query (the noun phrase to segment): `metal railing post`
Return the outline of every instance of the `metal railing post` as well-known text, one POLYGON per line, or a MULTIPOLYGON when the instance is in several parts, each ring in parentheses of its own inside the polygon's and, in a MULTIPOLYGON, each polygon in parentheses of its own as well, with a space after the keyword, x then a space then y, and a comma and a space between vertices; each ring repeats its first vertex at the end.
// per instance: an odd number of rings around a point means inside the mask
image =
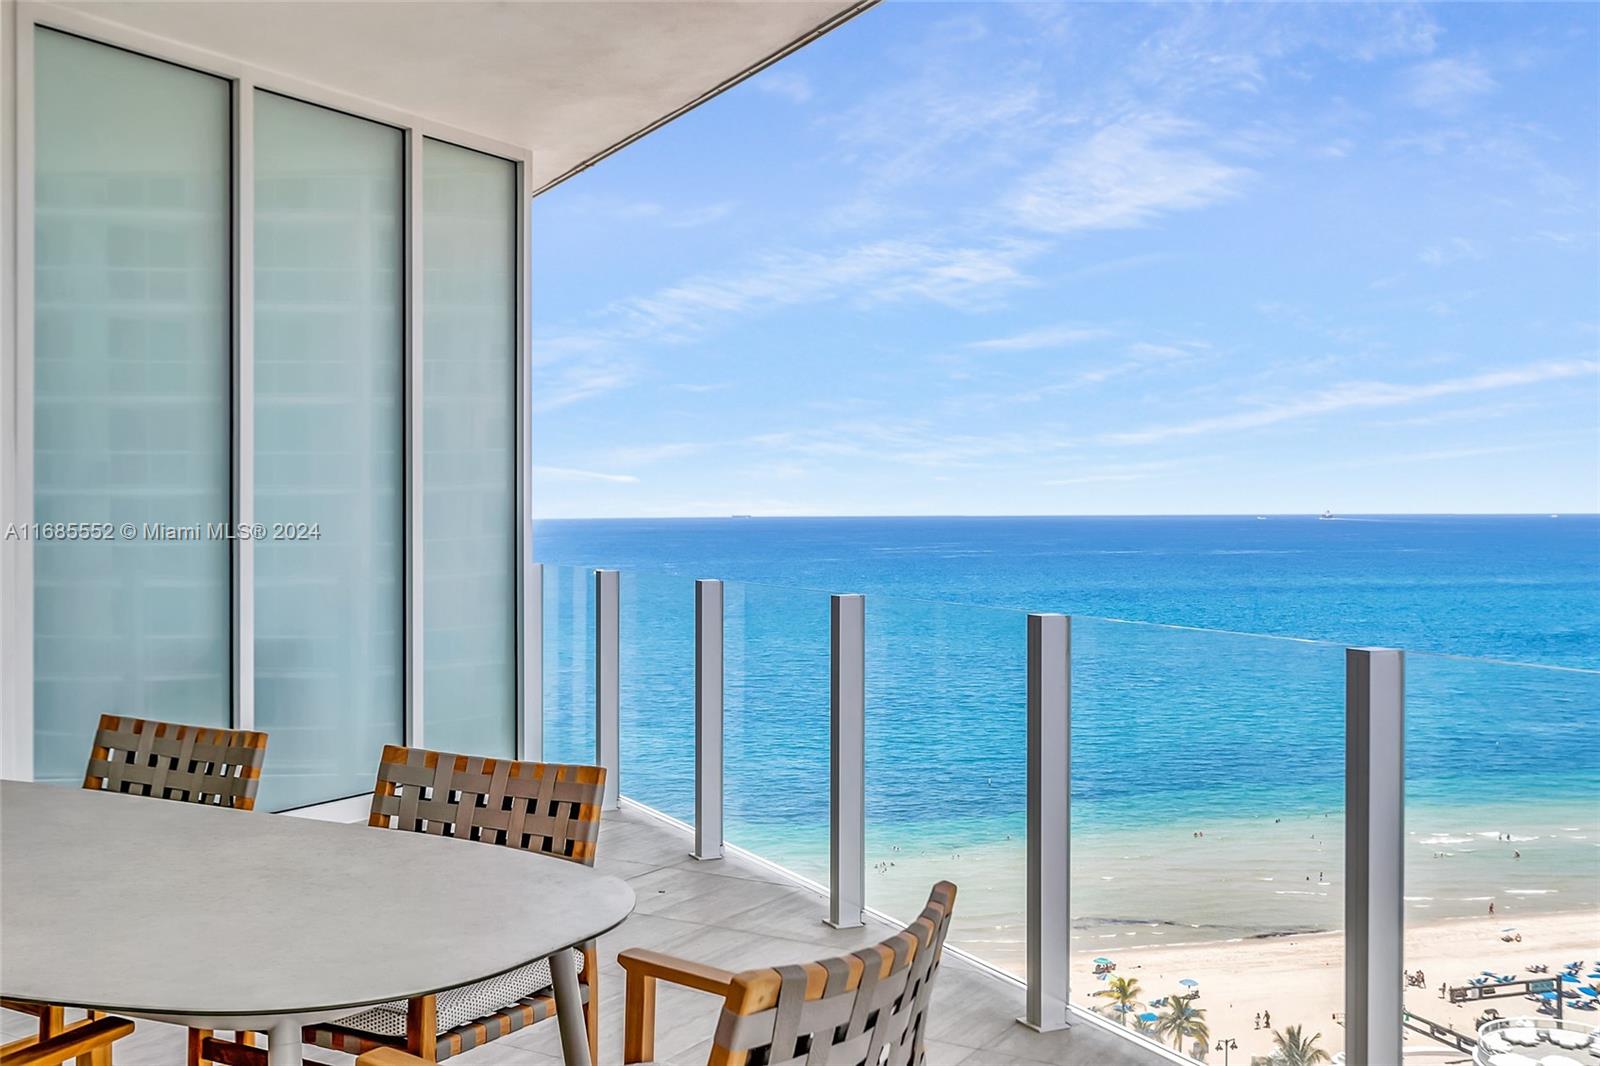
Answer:
POLYGON ((836 928, 855 928, 864 925, 865 898, 864 805, 865 748, 865 598, 857 593, 831 597, 830 772, 830 912, 826 923, 836 928))
POLYGON ((1346 1061, 1353 1066, 1387 1066, 1401 1061, 1403 1030, 1404 761, 1404 656, 1398 649, 1351 648, 1346 651, 1345 1003, 1346 1061))
POLYGON ((523 610, 525 629, 522 652, 524 660, 521 678, 523 688, 517 732, 518 758, 525 761, 543 761, 543 737, 544 569, 542 563, 530 562, 526 564, 523 610))
POLYGON ((713 579, 701 579, 695 583, 695 834, 693 857, 702 860, 721 859, 724 855, 723 807, 724 629, 723 582, 713 579))
POLYGON ((615 570, 595 570, 595 625, 595 756, 597 764, 605 768, 607 774, 601 808, 608 810, 617 809, 620 789, 619 711, 620 672, 619 667, 619 572, 615 570))
POLYGON ((1071 619, 1061 614, 1029 614, 1027 623, 1027 980, 1025 1025, 1040 1032, 1068 1028, 1070 907, 1071 619))

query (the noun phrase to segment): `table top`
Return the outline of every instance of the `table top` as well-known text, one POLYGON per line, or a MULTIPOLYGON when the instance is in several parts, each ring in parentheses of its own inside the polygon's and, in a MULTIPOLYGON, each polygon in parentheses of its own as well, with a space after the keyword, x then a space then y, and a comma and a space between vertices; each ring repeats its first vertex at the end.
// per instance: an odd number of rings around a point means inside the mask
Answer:
POLYGON ((569 861, 485 843, 50 785, 0 781, 0 995, 125 1013, 224 1016, 310 1014, 416 996, 482 980, 591 939, 621 923, 634 908, 634 891, 623 881, 569 861))

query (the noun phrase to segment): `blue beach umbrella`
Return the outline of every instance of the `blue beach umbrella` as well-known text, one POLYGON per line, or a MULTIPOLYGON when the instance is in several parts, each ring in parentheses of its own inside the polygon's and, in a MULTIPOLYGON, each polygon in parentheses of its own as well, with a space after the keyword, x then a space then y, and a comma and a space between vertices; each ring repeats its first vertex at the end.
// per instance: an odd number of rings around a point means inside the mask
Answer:
POLYGON ((1145 1012, 1138 1015, 1138 1020, 1145 1022, 1154 1022, 1158 1020, 1158 1015, 1151 1012, 1145 1012))
POLYGON ((1199 982, 1192 979, 1186 978, 1181 980, 1178 982, 1181 986, 1188 987, 1198 987, 1199 982))
POLYGON ((1107 965, 1112 963, 1111 959, 1104 957, 1098 957, 1093 960, 1095 965, 1107 965))

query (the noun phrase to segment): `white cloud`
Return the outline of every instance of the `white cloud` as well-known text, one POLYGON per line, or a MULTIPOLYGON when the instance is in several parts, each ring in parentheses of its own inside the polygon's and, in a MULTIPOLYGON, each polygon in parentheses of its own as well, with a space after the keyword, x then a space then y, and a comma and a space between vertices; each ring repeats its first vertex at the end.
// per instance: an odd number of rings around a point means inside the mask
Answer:
POLYGON ((1079 344, 1112 336, 1111 331, 1103 328, 1065 325, 1033 330, 1018 334, 972 342, 968 348, 987 350, 1016 351, 1063 347, 1079 344))
POLYGON ((1483 66, 1472 60, 1461 58, 1441 58, 1418 64, 1407 72, 1404 81, 1404 96, 1414 106, 1428 110, 1447 112, 1457 111, 1473 100, 1496 89, 1497 83, 1483 66))
POLYGON ((752 79, 750 84, 758 90, 785 98, 796 104, 804 104, 814 96, 812 85, 806 76, 796 71, 777 68, 770 68, 752 79))
POLYGON ((1418 259, 1429 266, 1440 267, 1451 263, 1468 260, 1483 260, 1484 254, 1473 242, 1461 237, 1455 237, 1443 243, 1426 247, 1418 254, 1418 259))
POLYGON ((608 473, 574 468, 534 465, 531 470, 536 479, 571 481, 586 481, 625 484, 638 483, 639 479, 634 475, 608 473))
POLYGON ((1169 117, 1158 116, 1130 119, 1103 127, 1084 140, 1060 151, 1049 165, 1024 179, 1008 203, 1018 222, 1030 228, 1051 233, 1065 234, 1081 231, 1140 227, 1165 214, 1203 207, 1236 195, 1251 171, 1225 163, 1181 141, 1200 132, 1195 126, 1169 117))
POLYGON ((1102 436, 1103 444, 1147 444, 1177 438, 1253 429, 1348 410, 1400 406, 1447 396, 1497 390, 1600 373, 1600 361, 1581 359, 1562 361, 1546 361, 1521 367, 1429 383, 1399 384, 1380 382, 1350 382, 1298 399, 1293 399, 1231 414, 1102 436))

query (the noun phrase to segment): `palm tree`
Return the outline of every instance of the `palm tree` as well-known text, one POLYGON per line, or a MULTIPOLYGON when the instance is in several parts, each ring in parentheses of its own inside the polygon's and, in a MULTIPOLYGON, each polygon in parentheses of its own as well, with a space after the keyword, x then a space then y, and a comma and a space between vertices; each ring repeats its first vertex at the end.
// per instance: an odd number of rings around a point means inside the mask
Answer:
POLYGON ((1117 976, 1109 979, 1106 987, 1094 993, 1095 996, 1112 1000, 1113 1006, 1118 1008, 1119 1019, 1125 1026, 1127 1013, 1138 1003, 1141 992, 1137 979, 1117 976))
POLYGON ((1274 1050, 1270 1058, 1273 1066, 1309 1066, 1330 1061, 1330 1055, 1323 1049, 1315 1046, 1322 1034, 1318 1033, 1306 1038, 1300 1026, 1294 1025, 1281 1032, 1273 1029, 1274 1050))
POLYGON ((1170 1039, 1176 1049, 1181 1051, 1185 1040, 1189 1038, 1202 1043, 1209 1041, 1209 1030, 1205 1020, 1205 1010, 1192 1006, 1193 996, 1181 997, 1175 996, 1170 998, 1168 1007, 1156 1024, 1157 1034, 1170 1039))

